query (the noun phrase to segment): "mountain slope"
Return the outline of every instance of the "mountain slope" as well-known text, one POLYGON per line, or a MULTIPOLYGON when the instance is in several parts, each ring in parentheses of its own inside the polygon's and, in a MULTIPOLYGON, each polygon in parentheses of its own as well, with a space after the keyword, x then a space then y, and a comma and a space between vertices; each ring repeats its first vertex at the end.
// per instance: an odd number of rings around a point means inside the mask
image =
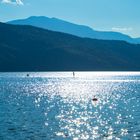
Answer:
POLYGON ((67 34, 63 33, 55 32, 31 26, 9 25, 8 24, 0 23, 0 31, 2 34, 0 38, 0 71, 56 71, 75 70, 73 71, 80 70, 136 70, 140 70, 140 45, 135 45, 127 43, 123 41, 110 41, 98 40, 94 39, 82 38, 67 34))
POLYGON ((87 26, 79 25, 68 22, 55 18, 50 18, 41 16, 39 17, 33 16, 26 19, 25 19, 10 21, 7 23, 18 25, 30 25, 43 28, 45 29, 49 29, 50 30, 62 32, 72 34, 81 37, 86 37, 96 39, 113 40, 122 40, 126 41, 130 43, 140 43, 140 41, 136 39, 132 38, 129 36, 121 33, 115 32, 108 32, 96 31, 91 28, 87 26))

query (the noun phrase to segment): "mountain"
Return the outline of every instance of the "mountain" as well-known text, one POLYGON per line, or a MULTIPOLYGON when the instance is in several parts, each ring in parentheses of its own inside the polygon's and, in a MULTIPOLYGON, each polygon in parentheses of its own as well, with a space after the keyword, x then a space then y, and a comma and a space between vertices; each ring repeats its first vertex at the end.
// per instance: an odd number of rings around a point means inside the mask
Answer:
POLYGON ((56 31, 67 33, 81 37, 93 38, 94 39, 112 40, 122 40, 126 41, 130 43, 140 43, 140 40, 135 39, 130 37, 130 36, 120 33, 116 32, 111 32, 96 31, 91 28, 87 26, 79 25, 75 24, 62 20, 55 18, 50 18, 42 16, 33 16, 26 19, 22 19, 18 20, 10 21, 7 23, 18 25, 30 25, 42 28, 51 30, 56 31))
POLYGON ((136 38, 134 39, 138 42, 140 42, 140 38, 136 38))
POLYGON ((94 70, 92 71, 98 70, 102 71, 106 70, 110 71, 111 70, 117 71, 116 70, 122 71, 120 70, 140 70, 140 45, 130 44, 124 41, 115 41, 99 40, 86 38, 82 38, 68 34, 64 33, 56 32, 35 27, 31 26, 16 25, 12 25, 3 23, 0 23, 0 31, 2 34, 0 38, 0 71, 83 71, 94 70))

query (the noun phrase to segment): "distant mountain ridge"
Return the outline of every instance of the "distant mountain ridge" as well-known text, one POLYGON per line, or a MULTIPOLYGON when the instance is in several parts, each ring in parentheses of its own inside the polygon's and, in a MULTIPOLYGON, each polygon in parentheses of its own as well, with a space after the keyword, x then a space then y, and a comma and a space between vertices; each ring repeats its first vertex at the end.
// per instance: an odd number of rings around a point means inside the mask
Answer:
POLYGON ((82 38, 72 35, 64 33, 57 32, 31 26, 24 25, 12 25, 8 24, 0 23, 0 31, 2 34, 0 38, 0 72, 5 71, 3 72, 10 71, 135 71, 140 71, 140 45, 130 44, 124 41, 115 41, 99 40, 87 38, 82 38))
POLYGON ((103 31, 98 31, 94 30, 91 28, 87 26, 74 24, 66 21, 55 18, 50 18, 42 16, 31 16, 31 17, 24 19, 10 21, 7 23, 18 25, 30 25, 38 27, 55 31, 67 33, 81 37, 84 37, 96 39, 111 40, 121 40, 126 41, 130 43, 135 43, 135 44, 139 43, 140 45, 140 39, 131 38, 130 36, 117 32, 115 32, 109 31, 111 32, 103 31))

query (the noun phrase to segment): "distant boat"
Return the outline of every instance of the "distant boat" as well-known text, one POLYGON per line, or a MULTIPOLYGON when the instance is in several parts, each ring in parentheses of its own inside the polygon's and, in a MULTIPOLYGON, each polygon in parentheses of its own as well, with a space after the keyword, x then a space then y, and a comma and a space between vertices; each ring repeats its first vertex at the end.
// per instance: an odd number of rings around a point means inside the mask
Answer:
POLYGON ((94 96, 92 100, 92 101, 97 102, 99 100, 94 96))
POLYGON ((95 108, 98 104, 98 99, 95 97, 92 98, 92 103, 95 108))

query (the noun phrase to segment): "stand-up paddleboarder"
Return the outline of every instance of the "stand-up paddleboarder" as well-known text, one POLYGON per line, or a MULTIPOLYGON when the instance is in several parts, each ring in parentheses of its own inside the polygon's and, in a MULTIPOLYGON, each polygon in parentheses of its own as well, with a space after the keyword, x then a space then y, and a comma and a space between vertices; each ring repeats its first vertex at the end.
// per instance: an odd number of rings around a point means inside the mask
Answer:
POLYGON ((75 77, 75 73, 73 71, 73 77, 75 77))

